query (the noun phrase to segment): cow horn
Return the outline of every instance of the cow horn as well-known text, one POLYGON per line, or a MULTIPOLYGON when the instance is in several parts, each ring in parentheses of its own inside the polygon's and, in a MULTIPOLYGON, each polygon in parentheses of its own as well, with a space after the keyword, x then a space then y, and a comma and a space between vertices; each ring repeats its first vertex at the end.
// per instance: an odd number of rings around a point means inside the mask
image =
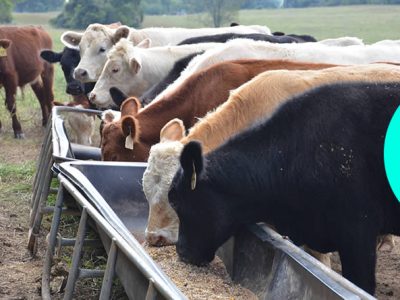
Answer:
POLYGON ((196 187, 196 183, 197 177, 194 163, 192 163, 193 169, 193 171, 191 181, 191 190, 194 190, 196 187))

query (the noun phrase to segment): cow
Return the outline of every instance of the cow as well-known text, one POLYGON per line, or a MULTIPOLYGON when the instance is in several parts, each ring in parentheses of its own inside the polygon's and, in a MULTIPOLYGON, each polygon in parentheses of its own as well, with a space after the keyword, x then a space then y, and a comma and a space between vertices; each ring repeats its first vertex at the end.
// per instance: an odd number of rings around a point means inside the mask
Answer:
POLYGON ((12 126, 14 133, 14 137, 18 139, 24 138, 24 134, 22 130, 21 125, 17 118, 16 101, 15 97, 18 87, 22 87, 29 84, 34 92, 40 103, 42 114, 42 126, 46 126, 54 100, 53 87, 54 70, 52 65, 40 59, 39 53, 43 49, 52 49, 52 40, 48 33, 41 27, 27 26, 20 27, 12 26, 4 26, 0 28, 0 86, 4 86, 6 98, 5 102, 12 119, 12 126))
POLYGON ((122 38, 127 38, 136 45, 150 38, 152 46, 158 46, 175 45, 187 38, 191 37, 228 32, 243 33, 257 33, 270 34, 270 30, 265 26, 254 25, 248 26, 225 27, 217 28, 198 28, 194 29, 182 28, 152 28, 136 29, 125 26, 120 26, 117 28, 111 28, 108 26, 100 24, 92 24, 87 27, 84 33, 69 31, 65 32, 61 37, 63 44, 68 47, 79 49, 81 56, 81 61, 76 69, 74 73, 74 77, 83 82, 97 81, 106 61, 107 54, 116 43, 122 38))
MULTIPOLYGON (((73 101, 66 103, 54 102, 55 105, 60 106, 65 106, 88 109, 93 109, 94 107, 89 101, 87 94, 94 88, 94 83, 83 83, 73 78, 73 72, 75 68, 79 63, 80 59, 80 55, 78 50, 66 47, 61 52, 57 52, 50 50, 42 50, 40 56, 49 63, 59 63, 63 71, 65 80, 67 84, 66 89, 66 93, 72 95, 73 101)), ((84 145, 92 145, 92 137, 94 133, 95 125, 95 118, 94 114, 76 113, 69 112, 66 116, 66 122, 71 130, 71 135, 70 137, 71 141, 84 145)))
POLYGON ((323 64, 311 64, 293 63, 282 61, 262 61, 252 60, 227 63, 211 67, 193 75, 174 93, 148 105, 140 110, 141 106, 136 105, 138 99, 130 98, 123 103, 129 100, 135 108, 130 116, 121 117, 119 121, 104 125, 102 136, 102 142, 101 147, 103 160, 133 161, 146 161, 151 146, 159 141, 161 128, 170 120, 177 117, 181 118, 187 128, 191 127, 198 119, 217 106, 228 99, 229 91, 247 81, 261 72, 266 70, 286 68, 293 69, 307 69, 311 68, 318 69, 330 66, 323 64))
POLYGON ((389 123, 400 102, 400 82, 383 83, 348 83, 344 82, 320 87, 295 97, 283 105, 267 120, 235 136, 213 151, 203 156, 201 143, 193 140, 184 146, 180 158, 180 167, 174 178, 168 195, 169 201, 179 217, 179 233, 176 250, 182 261, 197 265, 204 265, 212 260, 217 249, 243 225, 259 222, 266 222, 273 225, 279 233, 288 237, 297 245, 306 244, 319 252, 338 251, 341 260, 343 276, 371 294, 375 291, 376 238, 381 234, 400 234, 400 203, 395 197, 386 177, 383 159, 384 137, 389 123))
MULTIPOLYGON (((142 107, 147 105, 161 92, 170 84, 179 77, 180 74, 191 60, 196 56, 204 52, 198 52, 189 55, 175 62, 174 66, 168 74, 158 83, 154 85, 144 93, 138 98, 140 102, 142 107)), ((124 93, 116 87, 112 87, 110 90, 110 94, 113 101, 116 106, 112 107, 118 111, 123 101, 130 96, 124 93)), ((115 117, 112 118, 114 121, 115 117)))
MULTIPOLYGON (((182 104, 190 108, 192 104, 186 104, 187 101, 196 105, 199 103, 208 103, 212 98, 214 102, 221 103, 230 98, 229 93, 234 89, 245 83, 260 73, 269 70, 287 69, 292 70, 312 70, 332 67, 335 65, 323 64, 317 64, 293 62, 282 60, 266 60, 244 59, 242 60, 228 61, 216 64, 191 76, 190 80, 186 80, 181 91, 163 99, 182 99, 186 102, 182 104)), ((175 243, 177 238, 177 228, 174 230, 168 230, 169 224, 176 222, 176 218, 170 219, 164 216, 160 217, 164 211, 168 213, 166 209, 160 210, 155 208, 158 204, 162 203, 168 207, 168 201, 166 196, 167 190, 163 190, 163 186, 168 187, 166 183, 172 181, 172 175, 176 169, 172 165, 165 163, 165 159, 168 155, 172 156, 173 161, 177 159, 174 149, 169 150, 165 152, 161 150, 153 150, 158 147, 153 146, 150 155, 156 158, 148 161, 149 165, 144 174, 143 179, 143 188, 150 207, 150 211, 146 231, 146 239, 150 245, 167 245, 175 243), (154 156, 156 151, 163 159, 154 156), (157 171, 162 169, 166 169, 164 174, 157 171), (161 226, 161 222, 167 226, 161 226), (169 174, 165 177, 162 175, 169 174)), ((105 152, 110 153, 114 153, 114 157, 118 160, 129 159, 120 155, 127 152, 124 148, 124 143, 117 144, 116 139, 113 143, 101 145, 105 152), (113 147, 112 151, 107 149, 113 147)), ((160 135, 162 144, 166 144, 171 138, 163 139, 164 131, 163 129, 160 135)), ((180 121, 182 126, 176 129, 185 128, 184 123, 180 121)), ((113 132, 112 137, 116 138, 118 135, 113 132)), ((147 130, 140 126, 142 133, 147 130)), ((160 127, 167 126, 165 121, 160 127)), ((152 130, 156 122, 154 119, 152 126, 152 130)), ((133 160, 133 152, 129 158, 133 160)), ((103 158, 107 161, 107 155, 103 158)), ((175 223, 173 227, 178 227, 175 223)), ((197 115, 199 118, 203 115, 197 115)), ((167 120, 172 119, 169 116, 167 120)), ((177 110, 175 107, 172 111, 177 110)), ((112 142, 109 137, 108 141, 112 142)), ((156 133, 158 135, 160 131, 156 133)))
MULTIPOLYGON (((175 62, 174 66, 168 74, 158 83, 154 85, 139 97, 142 107, 148 104, 169 85, 173 83, 180 75, 182 71, 186 68, 190 61, 196 56, 204 53, 204 51, 200 52, 197 52, 190 54, 183 58, 175 62)), ((118 104, 118 108, 121 103, 118 104)))
MULTIPOLYGON (((172 179, 179 166, 179 157, 185 144, 194 140, 200 141, 205 153, 212 151, 221 145, 230 137, 244 130, 253 124, 269 117, 277 107, 293 96, 303 92, 312 87, 316 87, 320 85, 340 81, 400 81, 400 69, 394 66, 381 64, 368 65, 335 67, 317 71, 272 71, 263 73, 231 92, 228 100, 222 104, 213 112, 208 114, 193 126, 186 135, 186 129, 182 121, 178 119, 172 120, 165 125, 160 132, 160 143, 153 145, 150 150, 147 167, 144 173, 142 182, 143 190, 149 204, 150 209, 146 231, 146 238, 149 244, 157 246, 173 244, 177 242, 178 232, 178 219, 175 213, 168 203, 168 193, 172 179)), ((325 265, 330 266, 329 256, 318 257, 325 265)), ((391 248, 394 243, 387 243, 391 248)))
POLYGON ((155 47, 149 48, 149 40, 146 40, 135 47, 128 39, 121 39, 109 53, 107 61, 101 74, 92 91, 89 96, 90 101, 100 108, 109 108, 113 106, 113 102, 110 96, 109 91, 111 87, 117 87, 126 94, 139 97, 146 91, 155 84, 160 82, 172 69, 175 63, 188 55, 204 50, 210 49, 219 45, 218 43, 204 43, 191 45, 155 47))
POLYGON ((380 45, 357 45, 344 47, 336 46, 328 46, 322 41, 313 43, 311 48, 308 43, 275 44, 261 41, 256 41, 245 39, 234 39, 213 49, 208 49, 205 53, 194 58, 188 65, 178 78, 156 97, 153 101, 157 101, 166 95, 173 92, 183 81, 196 72, 215 63, 228 60, 246 58, 269 59, 284 59, 298 61, 320 63, 343 64, 360 64, 381 61, 388 61, 399 62, 400 58, 400 47, 380 45))
POLYGON ((293 43, 306 42, 299 39, 293 37, 287 36, 276 36, 264 34, 252 33, 248 34, 228 33, 222 33, 224 34, 219 34, 203 36, 189 38, 182 41, 177 45, 194 44, 208 42, 226 43, 229 40, 240 38, 245 38, 255 40, 259 40, 274 43, 293 43))
MULTIPOLYGON (((293 37, 302 41, 307 42, 317 42, 317 39, 315 37, 308 35, 289 34, 288 33, 287 35, 288 36, 293 37)), ((282 32, 273 32, 272 35, 277 36, 283 36, 287 34, 282 32)))
MULTIPOLYGON (((83 83, 73 78, 73 74, 74 70, 79 63, 80 59, 80 55, 78 50, 66 47, 60 52, 56 52, 51 50, 41 50, 40 56, 45 60, 50 63, 59 63, 63 71, 65 80, 67 84, 66 89, 66 93, 75 96, 87 95, 93 88, 94 84, 93 82, 87 83, 83 83)), ((77 99, 78 103, 80 101, 77 99)))

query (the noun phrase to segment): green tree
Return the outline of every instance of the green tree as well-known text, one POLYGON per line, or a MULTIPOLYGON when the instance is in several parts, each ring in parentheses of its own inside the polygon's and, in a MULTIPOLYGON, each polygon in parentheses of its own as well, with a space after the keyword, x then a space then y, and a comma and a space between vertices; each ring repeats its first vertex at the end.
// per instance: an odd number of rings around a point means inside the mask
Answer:
POLYGON ((14 0, 15 4, 14 11, 19 12, 41 12, 52 11, 61 10, 65 2, 65 0, 14 0))
POLYGON ((13 4, 12 0, 0 0, 0 23, 10 23, 12 20, 12 14, 13 4))
POLYGON ((95 23, 110 24, 108 23, 120 22, 125 25, 136 27, 139 27, 143 19, 143 16, 139 6, 140 4, 140 0, 132 0, 128 1, 124 0, 108 0, 104 1, 98 0, 70 0, 64 7, 63 11, 55 18, 51 20, 52 25, 57 27, 82 29, 86 28, 89 24, 95 23))
POLYGON ((205 0, 201 1, 195 0, 189 0, 188 3, 190 9, 195 12, 206 12, 208 17, 205 21, 208 23, 209 19, 211 19, 211 21, 215 27, 219 27, 227 24, 233 20, 237 15, 243 0, 205 0))

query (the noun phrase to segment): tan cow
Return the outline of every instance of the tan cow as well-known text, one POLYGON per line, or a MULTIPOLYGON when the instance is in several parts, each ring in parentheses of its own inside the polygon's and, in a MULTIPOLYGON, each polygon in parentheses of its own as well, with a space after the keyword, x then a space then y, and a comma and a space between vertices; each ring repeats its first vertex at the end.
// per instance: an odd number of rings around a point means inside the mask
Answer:
MULTIPOLYGON (((185 127, 179 119, 171 120, 161 131, 160 143, 151 147, 148 165, 143 177, 143 188, 150 206, 149 225, 146 233, 148 241, 153 244, 163 245, 175 243, 177 239, 179 221, 174 211, 170 206, 168 200, 168 193, 172 179, 179 166, 179 157, 183 146, 190 141, 197 140, 202 143, 204 153, 208 153, 223 143, 230 137, 249 127, 256 122, 269 117, 284 101, 311 88, 324 84, 337 82, 350 81, 382 82, 391 81, 400 81, 400 68, 396 66, 383 64, 373 64, 369 65, 345 66, 313 71, 290 71, 284 70, 264 72, 232 92, 228 100, 222 104, 214 111, 201 120, 190 130, 189 134, 185 137, 185 127), (155 220, 163 220, 162 227, 158 224, 155 220)), ((320 260, 329 265, 329 257, 321 256, 320 260)))

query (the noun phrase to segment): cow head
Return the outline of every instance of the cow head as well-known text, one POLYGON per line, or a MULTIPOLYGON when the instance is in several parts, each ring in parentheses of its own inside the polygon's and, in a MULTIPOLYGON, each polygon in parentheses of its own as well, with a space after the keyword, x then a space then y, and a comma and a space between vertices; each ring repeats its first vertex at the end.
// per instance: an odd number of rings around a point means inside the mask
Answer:
POLYGON ((185 136, 185 129, 182 121, 178 119, 173 119, 164 126, 160 134, 160 143, 156 144, 151 147, 148 161, 148 165, 144 173, 142 183, 144 192, 150 207, 147 226, 145 234, 147 242, 151 245, 160 246, 174 244, 177 242, 178 234, 179 221, 175 211, 173 210, 168 201, 168 193, 173 178, 176 172, 179 168, 179 157, 183 148, 183 144, 179 141, 185 136))
POLYGON ((180 158, 180 168, 173 179, 168 196, 169 202, 178 215, 179 221, 179 229, 178 240, 176 248, 179 256, 183 261, 197 265, 203 265, 211 261, 214 257, 216 251, 236 230, 235 218, 230 210, 230 205, 225 205, 225 201, 231 204, 231 198, 225 199, 217 183, 213 180, 209 179, 204 169, 202 152, 200 143, 193 141, 187 144, 183 149, 180 158))
POLYGON ((67 46, 75 49, 79 48, 81 60, 74 72, 74 78, 83 82, 95 82, 99 77, 106 61, 108 52, 121 38, 128 37, 129 33, 129 27, 125 26, 120 26, 117 28, 113 26, 98 24, 90 24, 84 33, 80 33, 68 31, 63 34, 61 38, 62 42, 67 46))
POLYGON ((146 161, 148 156, 148 147, 138 139, 140 135, 138 120, 135 118, 141 106, 139 101, 135 97, 130 97, 123 102, 121 106, 121 117, 118 121, 105 122, 102 132, 102 140, 101 144, 102 160, 109 161, 146 161))
POLYGON ((80 59, 80 55, 78 50, 66 47, 65 46, 62 52, 55 52, 51 50, 41 50, 40 56, 45 60, 50 63, 55 63, 59 62, 63 71, 65 79, 67 83, 66 92, 67 93, 74 96, 85 94, 89 92, 93 89, 94 85, 93 83, 88 83, 84 84, 81 82, 73 78, 73 73, 75 68, 79 63, 80 59))
POLYGON ((89 97, 90 101, 100 108, 107 108, 113 105, 113 103, 109 91, 111 87, 116 87, 126 94, 135 95, 140 96, 143 92, 149 88, 149 85, 143 85, 144 79, 141 71, 142 65, 141 54, 142 48, 148 48, 150 45, 150 40, 145 40, 135 47, 132 42, 131 42, 126 39, 122 39, 109 53, 107 61, 101 74, 94 88, 89 97))

